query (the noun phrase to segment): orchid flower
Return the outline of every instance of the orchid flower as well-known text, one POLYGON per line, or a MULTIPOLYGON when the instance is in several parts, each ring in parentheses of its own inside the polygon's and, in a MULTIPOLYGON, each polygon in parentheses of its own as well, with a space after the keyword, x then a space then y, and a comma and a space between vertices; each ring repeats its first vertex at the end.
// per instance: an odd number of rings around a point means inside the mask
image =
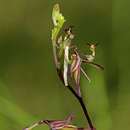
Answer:
POLYGON ((64 38, 63 40, 61 35, 58 40, 59 46, 59 48, 58 59, 61 60, 63 53, 64 55, 64 71, 63 75, 64 79, 64 85, 67 86, 68 86, 68 77, 67 79, 68 75, 67 77, 68 73, 68 64, 70 63, 69 56, 69 51, 71 44, 71 42, 74 37, 74 35, 72 33, 72 27, 71 26, 69 27, 64 30, 65 34, 64 38))
POLYGON ((72 55, 73 61, 70 68, 70 78, 72 79, 73 74, 74 72, 74 77, 77 91, 78 95, 81 96, 80 87, 79 83, 80 75, 80 69, 82 72, 89 81, 90 81, 89 77, 88 76, 82 68, 81 66, 82 60, 79 55, 78 52, 77 48, 75 49, 74 50, 75 54, 72 55))
POLYGON ((104 70, 104 68, 99 65, 92 62, 90 62, 94 60, 93 59, 92 57, 96 56, 94 55, 96 54, 92 55, 91 54, 92 58, 91 56, 91 59, 89 54, 89 58, 84 60, 85 59, 80 58, 80 54, 79 56, 78 51, 76 47, 74 50, 75 54, 72 55, 73 61, 70 68, 70 77, 72 81, 73 74, 74 72, 74 76, 77 92, 80 97, 81 95, 79 82, 80 78, 80 70, 82 72, 84 76, 88 79, 89 82, 91 82, 90 78, 88 76, 81 66, 82 63, 86 63, 91 65, 92 66, 97 68, 101 70, 104 70))
POLYGON ((67 127, 67 126, 70 122, 72 119, 73 115, 72 114, 65 120, 42 120, 39 122, 38 122, 31 126, 27 128, 23 129, 24 130, 31 130, 31 129, 36 127, 44 123, 48 125, 50 128, 50 130, 59 130, 63 128, 67 128, 70 126, 67 127))
POLYGON ((92 44, 88 44, 89 46, 89 50, 90 48, 91 54, 89 55, 85 55, 81 54, 87 58, 84 60, 82 58, 82 62, 84 62, 94 67, 95 67, 100 70, 104 70, 105 69, 101 66, 97 64, 96 64, 93 62, 95 58, 95 51, 97 44, 96 45, 92 44))
POLYGON ((72 28, 70 27, 66 29, 65 30, 66 35, 64 39, 65 40, 64 51, 64 82, 65 86, 68 86, 68 77, 67 79, 68 75, 67 77, 68 73, 68 65, 70 61, 69 58, 69 51, 72 39, 74 38, 74 35, 72 33, 72 28))

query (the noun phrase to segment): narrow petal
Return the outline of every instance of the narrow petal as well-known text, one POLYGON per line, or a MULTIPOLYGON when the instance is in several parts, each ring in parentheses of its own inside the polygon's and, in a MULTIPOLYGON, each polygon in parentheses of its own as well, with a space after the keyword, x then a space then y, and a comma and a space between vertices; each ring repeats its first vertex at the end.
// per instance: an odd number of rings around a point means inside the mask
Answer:
POLYGON ((67 117, 66 123, 69 124, 73 117, 72 113, 68 118, 67 117))
POLYGON ((104 70, 105 69, 101 66, 92 62, 88 63, 88 64, 100 70, 104 70))
POLYGON ((77 49, 74 49, 75 55, 76 53, 76 58, 71 65, 70 72, 71 76, 70 76, 72 80, 72 76, 73 72, 75 72, 78 68, 80 66, 81 60, 77 51, 77 49))
POLYGON ((88 76, 85 72, 81 66, 80 69, 86 78, 88 79, 89 83, 91 82, 90 78, 88 76))
POLYGON ((72 119, 73 115, 72 117, 72 113, 66 120, 62 120, 50 121, 45 122, 53 129, 59 129, 63 128, 69 124, 72 119))
POLYGON ((70 78, 72 81, 73 71, 73 70, 76 65, 76 60, 74 60, 71 65, 70 68, 70 78))
POLYGON ((78 95, 81 96, 80 87, 79 83, 80 75, 80 64, 74 74, 76 75, 74 75, 75 79, 76 87, 78 95))
POLYGON ((38 122, 27 128, 22 129, 24 130, 30 130, 46 122, 44 121, 46 120, 42 120, 38 122))
POLYGON ((76 63, 72 71, 72 72, 76 71, 76 70, 78 67, 80 63, 80 58, 77 57, 76 59, 76 63))
POLYGON ((68 125, 62 129, 59 130, 97 130, 95 128, 91 129, 93 128, 83 128, 71 125, 68 125))
POLYGON ((87 60, 82 60, 82 62, 86 63, 100 70, 104 70, 105 69, 101 66, 92 62, 90 62, 87 60))
POLYGON ((81 62, 80 56, 79 55, 77 49, 74 49, 74 51, 76 55, 76 62, 77 60, 75 67, 73 68, 73 72, 77 69, 81 62))

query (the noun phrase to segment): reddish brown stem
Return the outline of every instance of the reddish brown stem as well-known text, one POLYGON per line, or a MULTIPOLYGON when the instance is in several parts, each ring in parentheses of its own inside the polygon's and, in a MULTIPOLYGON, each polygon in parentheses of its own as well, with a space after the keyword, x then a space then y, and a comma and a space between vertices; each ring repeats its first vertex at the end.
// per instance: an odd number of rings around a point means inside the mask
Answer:
MULTIPOLYGON (((67 87, 77 99, 79 102, 82 108, 86 118, 91 129, 94 130, 94 128, 91 120, 89 116, 88 112, 84 103, 82 97, 79 96, 69 84, 67 87)), ((59 69, 57 69, 57 72, 59 77, 63 84, 64 84, 64 82, 62 71, 59 69)), ((66 85, 64 85, 64 86, 65 86, 66 85)))

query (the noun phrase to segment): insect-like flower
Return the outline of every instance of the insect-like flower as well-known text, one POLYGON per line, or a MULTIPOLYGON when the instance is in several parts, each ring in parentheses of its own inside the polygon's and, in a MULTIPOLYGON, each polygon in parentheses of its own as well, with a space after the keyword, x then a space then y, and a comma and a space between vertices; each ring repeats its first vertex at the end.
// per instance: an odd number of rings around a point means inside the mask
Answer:
POLYGON ((74 50, 75 54, 72 55, 73 61, 70 68, 70 77, 72 81, 73 74, 74 72, 74 76, 77 92, 79 96, 81 96, 80 87, 79 81, 80 79, 80 70, 88 80, 90 82, 92 81, 90 79, 81 66, 81 62, 82 64, 83 62, 91 65, 101 70, 105 69, 99 65, 92 62, 93 61, 90 57, 93 57, 93 55, 89 55, 89 58, 87 55, 86 58, 88 59, 83 60, 85 59, 80 58, 80 54, 79 56, 78 51, 76 47, 74 50))
POLYGON ((104 70, 104 68, 103 67, 99 65, 94 63, 95 55, 95 51, 97 44, 97 42, 94 46, 94 44, 90 44, 89 42, 88 46, 89 44, 89 48, 91 52, 91 54, 89 55, 82 55, 86 57, 86 58, 84 61, 82 58, 82 62, 84 62, 90 65, 99 69, 100 70, 104 70))
POLYGON ((74 77, 76 85, 77 92, 80 97, 81 95, 79 82, 80 76, 80 69, 82 71, 86 78, 90 81, 90 80, 87 75, 84 71, 81 66, 82 60, 79 55, 78 52, 78 50, 76 49, 74 49, 75 54, 72 55, 73 61, 70 68, 70 74, 71 80, 74 72, 74 77))
POLYGON ((70 126, 69 127, 68 125, 72 119, 73 115, 72 114, 65 120, 43 120, 41 121, 36 123, 28 128, 22 129, 25 130, 31 130, 32 128, 36 128, 35 127, 40 125, 44 123, 48 125, 50 128, 50 130, 58 130, 64 128, 69 128, 70 126), (68 126, 68 127, 67 127, 67 126, 68 126))

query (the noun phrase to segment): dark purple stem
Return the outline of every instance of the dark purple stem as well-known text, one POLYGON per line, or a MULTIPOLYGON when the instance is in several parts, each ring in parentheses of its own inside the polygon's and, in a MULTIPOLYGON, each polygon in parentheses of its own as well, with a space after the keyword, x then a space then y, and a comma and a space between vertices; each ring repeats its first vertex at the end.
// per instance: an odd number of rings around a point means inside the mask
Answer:
MULTIPOLYGON (((78 100, 82 108, 86 118, 91 129, 94 130, 94 128, 92 122, 90 118, 87 110, 83 101, 82 97, 79 96, 69 84, 67 87, 78 100)), ((57 69, 57 72, 59 77, 63 84, 64 84, 64 80, 62 72, 60 69, 57 69)))

